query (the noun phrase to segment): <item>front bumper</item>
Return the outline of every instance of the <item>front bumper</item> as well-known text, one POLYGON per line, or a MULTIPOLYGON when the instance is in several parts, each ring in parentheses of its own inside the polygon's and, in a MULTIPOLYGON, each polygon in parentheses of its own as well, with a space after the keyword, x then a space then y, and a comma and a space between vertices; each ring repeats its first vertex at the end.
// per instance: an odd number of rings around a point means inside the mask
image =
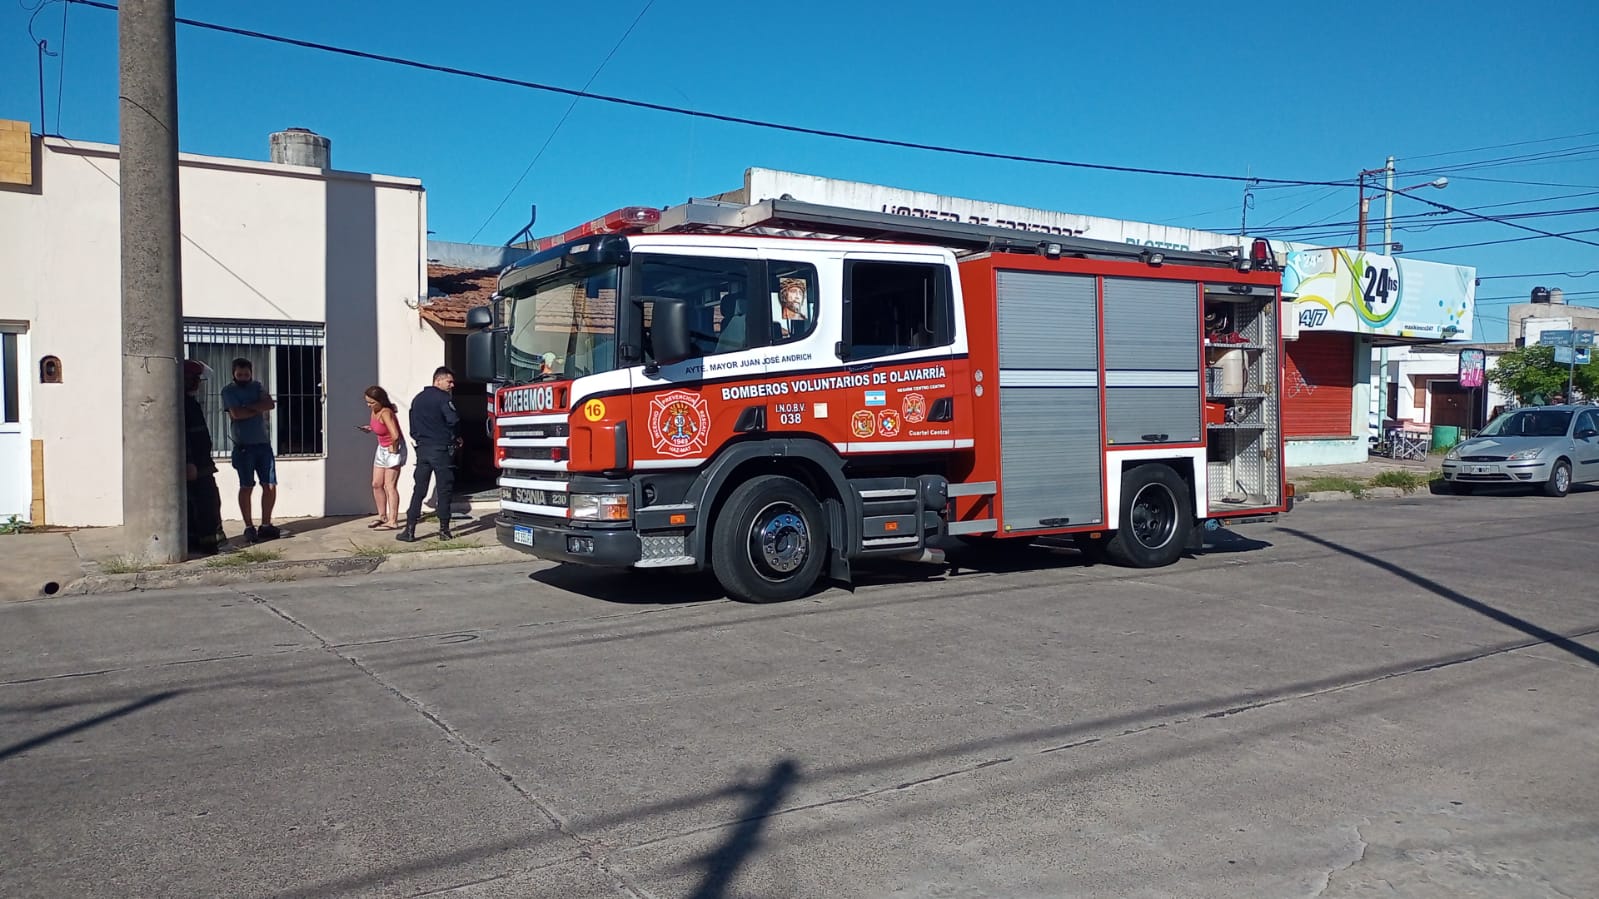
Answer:
POLYGON ((641 542, 638 534, 630 528, 600 528, 578 527, 550 520, 502 512, 496 522, 496 533, 499 543, 549 561, 566 562, 601 567, 630 568, 641 559, 641 542))
POLYGON ((1442 462, 1442 475, 1447 482, 1479 484, 1532 484, 1547 481, 1552 474, 1554 459, 1532 459, 1534 460, 1477 462, 1462 460, 1442 462))

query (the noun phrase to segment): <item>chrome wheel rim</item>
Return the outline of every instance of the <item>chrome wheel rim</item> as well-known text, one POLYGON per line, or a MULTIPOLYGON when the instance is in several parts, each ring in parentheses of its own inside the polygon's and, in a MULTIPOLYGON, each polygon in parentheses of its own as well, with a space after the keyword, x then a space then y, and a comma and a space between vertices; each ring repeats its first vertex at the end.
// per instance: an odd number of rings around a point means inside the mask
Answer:
POLYGON ((789 503, 772 503, 763 508, 755 517, 751 529, 749 543, 750 556, 758 573, 767 580, 776 581, 785 580, 801 569, 809 556, 810 540, 807 525, 802 515, 789 503))
POLYGON ((1151 550, 1161 549, 1173 539, 1177 528, 1177 504, 1174 496, 1163 484, 1145 484, 1135 495, 1130 507, 1128 526, 1135 540, 1144 547, 1151 550))
POLYGON ((1556 489, 1560 492, 1564 492, 1569 488, 1570 478, 1570 472, 1563 466, 1557 466, 1555 473, 1555 483, 1556 489))

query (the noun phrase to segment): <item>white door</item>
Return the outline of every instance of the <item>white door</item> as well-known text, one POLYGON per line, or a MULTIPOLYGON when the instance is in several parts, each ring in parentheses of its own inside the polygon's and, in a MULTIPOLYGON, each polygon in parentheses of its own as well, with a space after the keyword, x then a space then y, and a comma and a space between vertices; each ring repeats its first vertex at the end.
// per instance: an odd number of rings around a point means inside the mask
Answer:
POLYGON ((29 427, 30 411, 30 381, 26 378, 27 336, 24 328, 11 325, 0 325, 0 524, 16 516, 24 521, 29 520, 32 497, 31 455, 29 427))

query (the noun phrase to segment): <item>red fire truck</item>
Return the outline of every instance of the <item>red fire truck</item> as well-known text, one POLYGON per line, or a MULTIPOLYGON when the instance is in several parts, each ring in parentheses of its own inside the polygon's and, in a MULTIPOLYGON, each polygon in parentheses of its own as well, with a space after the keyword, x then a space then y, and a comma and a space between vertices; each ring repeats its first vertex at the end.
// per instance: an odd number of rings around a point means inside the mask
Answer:
POLYGON ((531 256, 501 272, 495 302, 469 315, 468 375, 500 384, 493 401, 501 542, 544 559, 597 566, 712 570, 731 597, 775 602, 805 595, 823 575, 848 582, 853 565, 879 557, 941 562, 950 537, 981 544, 1055 537, 1129 567, 1165 566, 1203 544, 1203 531, 1234 522, 1271 519, 1292 505, 1282 466, 1280 415, 1280 274, 1265 241, 1224 253, 1159 251, 1130 245, 781 200, 745 205, 700 200, 664 209, 631 206, 539 243, 531 256))

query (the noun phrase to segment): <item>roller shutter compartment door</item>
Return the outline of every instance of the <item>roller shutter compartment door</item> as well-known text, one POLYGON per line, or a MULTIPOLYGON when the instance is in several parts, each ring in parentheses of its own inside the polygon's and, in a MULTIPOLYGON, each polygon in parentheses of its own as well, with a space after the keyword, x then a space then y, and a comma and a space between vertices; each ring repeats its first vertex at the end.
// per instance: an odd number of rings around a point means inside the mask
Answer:
POLYGON ((1285 438, 1332 437, 1347 438, 1354 433, 1352 412, 1355 362, 1355 335, 1331 332, 1309 332, 1286 344, 1285 373, 1283 391, 1283 430, 1285 438))

